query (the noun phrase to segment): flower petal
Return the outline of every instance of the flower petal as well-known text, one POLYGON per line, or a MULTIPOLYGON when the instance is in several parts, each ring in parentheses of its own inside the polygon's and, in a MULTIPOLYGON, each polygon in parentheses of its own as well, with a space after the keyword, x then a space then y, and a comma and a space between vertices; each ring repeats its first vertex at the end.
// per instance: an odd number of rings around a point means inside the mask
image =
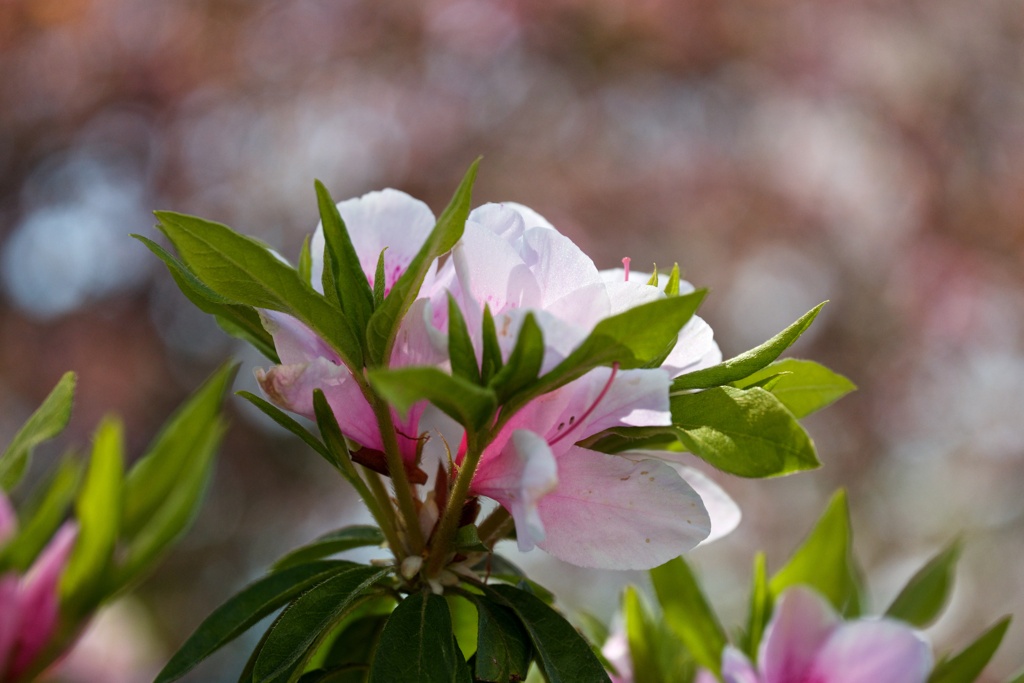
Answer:
POLYGON ((916 631, 897 621, 887 619, 850 621, 839 626, 819 650, 811 668, 810 680, 831 683, 925 683, 934 664, 929 645, 916 631))
POLYGON ((710 520, 699 495, 670 467, 659 461, 647 460, 637 463, 628 459, 572 447, 558 458, 558 487, 540 500, 539 509, 546 533, 546 539, 537 545, 558 558, 579 566, 613 569, 650 569, 692 548, 709 534, 710 520))
POLYGON ((720 363, 722 359, 722 352, 714 340, 712 328, 700 317, 694 316, 683 327, 680 332, 675 347, 661 366, 674 377, 684 373, 691 372, 720 363))
POLYGON ((473 492, 496 500, 511 513, 515 523, 519 548, 522 552, 530 550, 546 537, 546 529, 538 512, 538 501, 555 488, 558 482, 557 467, 553 453, 545 440, 533 432, 525 430, 515 430, 498 456, 481 461, 475 473, 471 487, 473 492))
POLYGON ((17 680, 18 676, 29 667, 52 636, 57 623, 59 603, 57 584, 77 535, 77 527, 71 523, 66 523, 57 532, 37 559, 21 584, 18 597, 21 619, 8 673, 12 680, 17 680))
MULTIPOLYGON (((722 664, 722 676, 725 683, 760 683, 760 679, 756 671, 744 654, 729 644, 723 651, 722 664)), ((714 676, 709 673, 707 681, 715 681, 714 676)))
POLYGON ((12 573, 0 575, 0 680, 7 680, 5 674, 19 628, 21 613, 18 604, 18 577, 12 573))
MULTIPOLYGON (((408 266, 434 227, 435 219, 427 204, 395 189, 385 189, 341 202, 337 206, 347 229, 363 270, 372 285, 380 252, 385 248, 385 291, 388 292, 408 266)), ((313 287, 322 293, 323 256, 325 244, 322 225, 318 225, 310 244, 312 260, 311 278, 313 287)), ((434 265, 424 282, 424 287, 428 289, 433 280, 434 265)))
POLYGON ((305 363, 317 358, 327 358, 337 365, 341 365, 341 359, 334 350, 313 331, 297 319, 289 315, 274 311, 259 309, 259 315, 264 328, 273 338, 276 351, 283 364, 292 364, 305 363))
POLYGON ((17 517, 15 512, 4 492, 0 489, 0 545, 7 541, 15 532, 17 524, 17 517))
POLYGON ((840 618, 824 598, 811 589, 801 586, 796 586, 784 591, 776 604, 774 615, 765 632, 765 636, 761 644, 759 660, 763 675, 764 683, 784 683, 807 680, 817 652, 828 639, 840 623, 840 618))

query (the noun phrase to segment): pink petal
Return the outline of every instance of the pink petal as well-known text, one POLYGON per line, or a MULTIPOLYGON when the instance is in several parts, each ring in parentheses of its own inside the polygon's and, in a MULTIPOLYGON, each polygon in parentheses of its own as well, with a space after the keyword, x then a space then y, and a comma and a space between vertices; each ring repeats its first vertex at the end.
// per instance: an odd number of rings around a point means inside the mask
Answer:
POLYGON ((556 557, 579 566, 613 569, 647 569, 661 564, 692 548, 707 536, 711 524, 698 494, 666 464, 651 460, 636 463, 627 459, 574 447, 558 457, 558 487, 540 500, 539 508, 547 538, 539 546, 556 557))
POLYGON ((546 441, 535 433, 524 430, 515 430, 498 456, 481 460, 470 487, 473 492, 496 500, 511 513, 515 523, 520 551, 528 551, 546 537, 546 529, 538 512, 538 501, 555 488, 558 482, 557 468, 554 456, 546 441))
POLYGON ((569 398, 563 411, 553 429, 545 435, 553 442, 561 434, 572 430, 566 440, 571 444, 609 428, 620 426, 666 426, 672 424, 669 403, 669 376, 660 369, 644 369, 617 371, 612 379, 612 368, 597 368, 562 388, 569 398))
POLYGON ((840 618, 824 598, 811 589, 801 586, 794 586, 785 591, 776 603, 774 615, 765 632, 765 637, 761 644, 759 660, 765 683, 784 683, 807 680, 818 651, 840 623, 840 618))
POLYGON ((613 683, 633 683, 633 675, 631 658, 627 636, 623 630, 617 630, 606 640, 601 649, 602 654, 617 670, 619 676, 609 675, 613 683))
MULTIPOLYGON (((434 227, 435 219, 429 207, 421 201, 395 189, 385 189, 341 202, 337 206, 348 231, 364 272, 372 282, 380 253, 385 247, 385 288, 388 292, 407 267, 434 227)), ((310 245, 312 260, 312 284, 318 291, 322 291, 323 256, 325 244, 322 226, 318 226, 312 237, 310 245)), ((424 283, 428 289, 433 279, 433 265, 424 283)))
MULTIPOLYGON (((725 683, 760 683, 761 680, 756 671, 744 654, 729 644, 723 652, 722 665, 722 676, 725 683)), ((709 683, 715 681, 714 676, 706 672, 702 672, 707 674, 709 683)))
POLYGON ((813 683, 925 683, 934 662, 929 645, 918 633, 904 624, 888 619, 851 621, 838 627, 819 650, 811 668, 811 675, 808 680, 813 683))
POLYGON ((325 358, 337 365, 341 365, 341 359, 333 349, 306 325, 290 315, 270 310, 259 310, 260 318, 265 329, 273 337, 275 348, 283 365, 305 363, 317 358, 325 358))
POLYGON ((467 223, 463 236, 452 252, 451 263, 455 269, 464 300, 461 307, 472 332, 476 333, 484 306, 488 306, 495 315, 512 308, 538 308, 541 301, 540 287, 519 253, 509 243, 493 232, 473 223, 467 223))
POLYGON ((30 666, 52 636, 57 623, 59 612, 58 582, 77 535, 75 524, 66 523, 57 532, 21 583, 18 597, 21 621, 8 673, 13 680, 30 666))

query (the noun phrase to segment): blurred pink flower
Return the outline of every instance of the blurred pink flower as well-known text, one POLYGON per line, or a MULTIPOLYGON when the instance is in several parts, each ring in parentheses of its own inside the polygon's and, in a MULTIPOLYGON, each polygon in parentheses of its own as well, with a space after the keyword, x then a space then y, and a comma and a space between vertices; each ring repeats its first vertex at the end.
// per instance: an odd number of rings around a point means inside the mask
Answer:
MULTIPOLYGON (((12 572, 0 576, 0 682, 16 683, 33 665, 54 634, 58 623, 59 611, 58 583, 77 534, 75 525, 68 523, 60 528, 26 574, 20 577, 12 572)), ((0 491, 0 543, 5 542, 13 534, 16 522, 14 513, 6 497, 0 491)))
MULTIPOLYGON (((903 623, 889 619, 862 619, 844 622, 823 597, 806 587, 798 586, 789 589, 780 597, 760 648, 757 668, 735 648, 728 646, 723 654, 722 672, 725 683, 924 683, 934 663, 929 645, 918 632, 903 623)), ((697 683, 715 683, 715 677, 705 670, 697 677, 697 683)))

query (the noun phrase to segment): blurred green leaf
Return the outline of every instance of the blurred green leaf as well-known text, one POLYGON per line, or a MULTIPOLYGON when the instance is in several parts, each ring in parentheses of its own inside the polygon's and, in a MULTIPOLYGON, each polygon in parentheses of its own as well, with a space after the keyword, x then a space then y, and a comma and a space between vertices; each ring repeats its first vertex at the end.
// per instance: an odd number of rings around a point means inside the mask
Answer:
POLYGON ((74 457, 65 457, 55 472, 40 485, 20 512, 17 534, 0 548, 0 576, 10 568, 19 574, 24 574, 51 538, 64 519, 68 508, 77 492, 83 469, 82 463, 74 457))
POLYGON ((758 387, 744 390, 723 386, 692 393, 671 396, 671 409, 675 433, 685 448, 718 469, 744 477, 770 477, 819 467, 813 442, 791 413, 770 393, 758 387))
POLYGON ((485 587, 485 594, 493 601, 508 608, 515 613, 530 637, 538 663, 549 683, 575 683, 579 681, 590 681, 610 683, 608 675, 586 641, 567 620, 533 594, 516 587, 498 584, 485 587))
POLYGON ((796 418, 802 418, 833 403, 857 387, 845 377, 813 361, 787 358, 773 363, 741 380, 732 383, 739 388, 747 388, 775 376, 774 382, 769 389, 796 418))
POLYGON ((532 313, 525 316, 515 344, 506 363, 488 382, 488 386, 496 392, 499 402, 502 403, 516 393, 528 388, 538 377, 542 364, 545 350, 542 332, 532 313))
POLYGON ((741 380, 764 367, 775 359, 798 339, 812 323, 826 302, 822 302, 791 325, 774 337, 757 347, 741 354, 718 365, 685 374, 675 379, 672 385, 672 392, 710 388, 741 380))
POLYGON ((766 558, 763 552, 758 552, 755 556, 753 571, 752 584, 748 612, 747 625, 740 646, 742 650, 752 661, 756 661, 757 653, 764 631, 773 610, 773 602, 768 582, 766 558))
POLYGON ((116 418, 106 417, 96 430, 90 460, 83 484, 76 501, 78 532, 75 544, 61 578, 60 591, 62 604, 67 611, 76 615, 89 611, 103 599, 102 586, 111 562, 120 527, 123 472, 123 433, 121 424, 116 418))
POLYGON ((476 652, 478 636, 478 622, 479 618, 476 606, 467 596, 469 591, 458 593, 446 593, 444 597, 448 603, 452 624, 452 628, 456 643, 465 659, 470 659, 476 652))
POLYGON ((354 548, 372 546, 379 546, 384 543, 384 537, 379 528, 367 525, 353 525, 329 532, 320 536, 311 543, 289 552, 274 563, 272 571, 279 571, 354 548))
POLYGON ((846 493, 841 489, 834 495, 814 528, 786 564, 770 579, 769 586, 773 601, 788 588, 794 585, 807 585, 814 589, 829 601, 836 610, 849 619, 859 616, 861 609, 861 590, 852 549, 852 535, 846 493))
POLYGON ((532 656, 532 648, 529 637, 516 615, 507 607, 493 602, 479 595, 474 600, 478 616, 477 631, 478 635, 475 663, 475 680, 499 683, 506 683, 510 681, 525 680, 528 672, 532 656))
POLYGON ((76 381, 76 376, 72 371, 64 374, 42 403, 33 413, 15 435, 13 439, 0 456, 0 489, 10 491, 20 482, 27 468, 32 450, 41 443, 57 436, 66 426, 70 418, 76 381))
POLYGON ((718 675, 721 669, 721 653, 727 643, 727 638, 713 610, 707 601, 689 565, 679 557, 649 571, 662 610, 664 620, 680 639, 700 665, 718 675))
POLYGON ((909 581, 886 611, 886 616, 901 620, 920 628, 926 627, 935 621, 948 602, 953 587, 956 564, 960 556, 962 547, 960 541, 955 541, 925 564, 909 581))
POLYGON ((375 369, 368 372, 368 378, 373 389, 398 411, 403 414, 407 414, 412 405, 421 400, 427 400, 468 429, 477 430, 489 423, 497 408, 497 398, 492 390, 471 383, 464 379, 450 375, 437 368, 416 366, 391 369, 375 369))
POLYGON ((235 595, 209 615, 175 654, 156 678, 154 683, 167 683, 178 679, 220 648, 240 635, 258 622, 313 586, 317 585, 338 574, 358 566, 351 562, 336 560, 314 562, 271 573, 251 584, 235 595))
POLYGON ((325 296, 336 303, 350 320, 360 340, 365 340, 364 333, 374 309, 374 296, 346 227, 333 198, 321 182, 316 180, 315 185, 325 243, 323 281, 325 296))
MULTIPOLYGON (((653 615, 641 596, 634 587, 628 586, 624 592, 622 609, 630 661, 632 665, 632 679, 634 683, 668 683, 666 677, 669 673, 662 670, 660 657, 657 648, 659 636, 653 615)), ((677 650, 681 644, 677 642, 677 650)))
POLYGON ((134 234, 131 236, 140 241, 164 262, 178 287, 187 298, 201 311, 215 316, 216 321, 227 333, 248 342, 274 363, 280 363, 271 335, 265 330, 256 311, 250 306, 242 305, 219 294, 205 284, 179 260, 157 243, 141 235, 134 234))
POLYGON ((438 219, 434 228, 405 271, 394 284, 390 292, 371 317, 367 331, 367 344, 370 362, 375 365, 387 365, 398 329, 402 319, 417 296, 427 272, 435 259, 451 250, 462 236, 470 209, 472 189, 476 178, 479 162, 477 158, 471 165, 447 207, 438 219))
POLYGON ((464 318, 454 298, 449 291, 448 296, 448 349, 452 370, 452 375, 468 381, 474 384, 480 384, 480 370, 471 338, 464 318))
POLYGON ((190 216, 168 212, 157 212, 159 227, 175 246, 187 267, 208 287, 227 300, 240 304, 284 312, 294 316, 318 334, 336 350, 349 368, 362 367, 362 347, 349 319, 301 279, 297 271, 282 261, 262 244, 235 232, 226 226, 190 216))
POLYGON ((954 656, 938 663, 928 679, 928 683, 971 683, 978 678, 1000 645, 1011 621, 1011 616, 1005 616, 977 639, 954 656))
POLYGON ((464 665, 459 665, 462 655, 455 642, 448 605, 444 598, 429 592, 419 592, 410 595, 398 604, 384 628, 370 668, 368 683, 395 683, 399 681, 416 681, 422 683, 473 683, 464 665))
POLYGON ((256 660, 253 677, 254 683, 268 683, 272 681, 286 681, 301 673, 306 663, 315 653, 318 646, 360 601, 369 597, 369 591, 393 570, 389 568, 382 569, 357 565, 328 578, 300 595, 287 607, 273 626, 256 660))

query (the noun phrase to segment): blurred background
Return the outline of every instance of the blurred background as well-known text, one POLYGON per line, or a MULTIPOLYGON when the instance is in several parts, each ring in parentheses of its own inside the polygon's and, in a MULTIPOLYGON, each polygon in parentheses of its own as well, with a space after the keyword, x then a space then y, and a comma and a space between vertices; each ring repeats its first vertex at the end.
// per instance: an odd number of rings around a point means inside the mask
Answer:
MULTIPOLYGON (((744 509, 744 521, 733 536, 692 554, 728 623, 739 622, 754 551, 763 547, 775 569, 800 540, 837 486, 848 487, 860 555, 879 611, 922 561, 962 533, 968 542, 952 607, 931 634, 940 648, 961 645, 1004 613, 1024 614, 1024 269, 1024 7, 1017 0, 807 1, 585 0, 207 0, 0 0, 0 442, 5 442, 66 369, 80 373, 76 413, 63 443, 87 444, 91 428, 108 410, 124 416, 136 456, 180 400, 229 355, 244 359, 238 388, 253 388, 251 368, 262 362, 189 305, 157 260, 127 233, 153 235, 151 209, 198 214, 259 237, 292 258, 317 222, 312 180, 319 177, 339 199, 387 186, 404 189, 441 211, 471 160, 484 154, 475 202, 515 200, 539 210, 605 268, 630 255, 634 268, 681 266, 688 280, 712 290, 703 311, 727 357, 761 342, 825 298, 832 301, 791 354, 822 361, 856 381, 861 390, 806 422, 825 464, 817 472, 766 482, 717 477, 744 509)), ((209 611, 286 549, 360 517, 359 505, 319 459, 232 399, 232 424, 213 489, 195 528, 137 594, 107 611, 55 682, 145 682, 209 611)), ((527 560, 567 603, 610 618, 623 582, 644 580, 641 574, 602 574, 561 566, 538 552, 527 560)), ((1002 680, 1024 662, 1020 624, 1013 626, 986 680, 1002 680)), ((251 640, 213 659, 192 681, 234 680, 251 640)))

